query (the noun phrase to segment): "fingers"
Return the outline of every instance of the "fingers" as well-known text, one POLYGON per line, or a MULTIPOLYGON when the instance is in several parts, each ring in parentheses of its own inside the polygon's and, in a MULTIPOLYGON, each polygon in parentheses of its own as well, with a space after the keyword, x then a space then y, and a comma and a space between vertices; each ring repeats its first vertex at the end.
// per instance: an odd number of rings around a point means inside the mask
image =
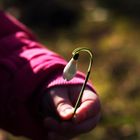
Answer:
POLYGON ((76 114, 76 115, 73 120, 69 120, 73 117, 73 109, 72 105, 75 101, 75 99, 79 93, 81 88, 80 86, 75 87, 75 86, 72 88, 65 88, 57 87, 51 88, 51 90, 49 92, 50 95, 54 105, 54 107, 59 115, 63 121, 59 121, 54 118, 55 117, 49 118, 48 117, 45 121, 45 125, 46 127, 49 132, 49 136, 48 140, 59 139, 59 138, 62 140, 67 140, 78 135, 79 134, 88 132, 93 129, 96 125, 100 117, 100 104, 98 96, 92 91, 88 89, 85 89, 84 93, 82 98, 80 107, 77 109, 76 114), (67 120, 69 121, 64 121, 67 120))
MULTIPOLYGON (((74 109, 72 105, 74 99, 76 98, 73 96, 77 96, 77 92, 78 94, 80 91, 80 86, 76 86, 78 87, 69 88, 55 87, 50 90, 50 94, 54 104, 54 108, 56 108, 57 113, 58 113, 62 120, 68 120, 72 118, 73 117, 73 113, 74 109)), ((82 98, 80 107, 77 109, 76 113, 75 118, 74 118, 76 122, 80 122, 95 116, 100 112, 100 102, 97 94, 96 94, 92 91, 87 88, 85 90, 82 98)))
POLYGON ((54 139, 55 140, 57 138, 59 140, 59 138, 61 138, 60 140, 62 139, 63 140, 68 140, 82 133, 85 133, 91 131, 96 125, 99 120, 100 116, 100 114, 99 114, 94 117, 82 122, 83 123, 77 123, 79 124, 75 123, 67 122, 68 121, 64 122, 60 122, 62 123, 56 121, 51 118, 49 118, 45 120, 46 126, 49 131, 49 138, 47 139, 52 140, 54 139))
POLYGON ((66 88, 59 87, 55 87, 50 90, 50 95, 51 97, 57 112, 59 115, 63 120, 67 120, 71 118, 73 114, 74 109, 73 108, 70 100, 68 94, 68 89, 66 88))
POLYGON ((90 131, 94 128, 95 128, 95 127, 97 124, 100 118, 100 114, 99 112, 96 116, 84 121, 81 123, 79 123, 75 126, 74 131, 76 134, 75 135, 81 134, 82 133, 86 133, 90 131))
POLYGON ((86 89, 84 92, 81 103, 80 107, 78 108, 76 112, 75 119, 76 122, 80 122, 85 120, 96 116, 100 111, 100 104, 99 100, 98 95, 94 93, 90 90, 86 89))
POLYGON ((45 126, 48 131, 49 131, 48 134, 48 140, 57 140, 55 139, 62 140, 69 140, 73 136, 75 136, 71 134, 72 130, 72 126, 73 126, 71 123, 66 121, 67 122, 61 122, 54 120, 56 119, 50 118, 46 118, 44 121, 45 126))

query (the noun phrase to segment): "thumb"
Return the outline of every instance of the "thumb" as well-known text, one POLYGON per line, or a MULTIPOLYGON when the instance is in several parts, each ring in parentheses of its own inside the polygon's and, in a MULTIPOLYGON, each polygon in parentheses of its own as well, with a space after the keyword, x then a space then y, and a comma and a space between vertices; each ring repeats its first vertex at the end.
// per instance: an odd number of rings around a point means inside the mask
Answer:
POLYGON ((50 89, 50 95, 52 99, 52 101, 54 105, 55 109, 60 117, 61 119, 66 120, 70 120, 68 119, 72 118, 74 109, 69 98, 68 92, 68 88, 60 87, 54 87, 50 89))

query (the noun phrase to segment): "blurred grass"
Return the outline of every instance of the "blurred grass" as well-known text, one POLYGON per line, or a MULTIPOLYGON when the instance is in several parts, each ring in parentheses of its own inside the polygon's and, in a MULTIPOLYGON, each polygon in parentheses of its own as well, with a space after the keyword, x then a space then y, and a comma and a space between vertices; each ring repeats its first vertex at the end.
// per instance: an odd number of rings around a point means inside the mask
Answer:
MULTIPOLYGON (((94 130, 87 134, 84 134, 75 139, 78 140, 131 140, 140 140, 140 120, 139 122, 140 115, 140 85, 139 87, 140 79, 140 27, 137 23, 130 20, 124 17, 112 17, 110 12, 97 6, 92 7, 86 0, 83 4, 83 8, 85 9, 84 17, 79 24, 74 28, 68 31, 64 30, 58 31, 56 36, 50 35, 46 35, 37 30, 40 41, 47 46, 52 50, 60 54, 68 61, 71 57, 71 53, 74 48, 79 47, 88 47, 93 51, 94 55, 94 60, 92 72, 90 77, 99 95, 101 101, 102 109, 102 114, 100 122, 94 130)), ((88 62, 86 56, 83 55, 81 58, 81 62, 79 62, 79 70, 85 72, 88 62)), ((16 139, 8 137, 7 140, 14 140, 16 139)))
MULTIPOLYGON (((138 25, 124 18, 120 18, 113 20, 109 18, 103 21, 94 21, 94 19, 82 22, 79 28, 76 29, 78 33, 77 32, 74 39, 73 39, 64 33, 55 43, 50 41, 46 43, 53 50, 59 53, 63 56, 68 60, 71 56, 72 50, 77 47, 89 47, 93 51, 94 55, 93 71, 90 77, 99 95, 101 101, 102 109, 102 116, 100 121, 98 125, 94 130, 87 134, 82 135, 78 140, 93 140, 91 139, 100 140, 140 140, 140 124, 139 120, 140 116, 139 109, 140 111, 140 89, 139 85, 140 81, 140 50, 139 46, 140 42, 140 30, 138 25)), ((81 60, 81 64, 79 64, 79 69, 86 72, 86 67, 88 62, 85 56, 85 58, 81 60)), ((88 13, 87 11, 87 16, 89 16, 88 13)))

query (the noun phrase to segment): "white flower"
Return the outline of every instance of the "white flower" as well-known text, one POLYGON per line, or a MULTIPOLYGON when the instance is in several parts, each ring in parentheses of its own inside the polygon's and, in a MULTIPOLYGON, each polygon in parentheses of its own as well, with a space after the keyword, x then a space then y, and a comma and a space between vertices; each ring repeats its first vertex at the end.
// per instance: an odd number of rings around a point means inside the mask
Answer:
POLYGON ((63 78, 68 81, 72 79, 76 74, 77 69, 77 65, 76 60, 75 61, 72 57, 71 59, 65 67, 63 71, 63 78))

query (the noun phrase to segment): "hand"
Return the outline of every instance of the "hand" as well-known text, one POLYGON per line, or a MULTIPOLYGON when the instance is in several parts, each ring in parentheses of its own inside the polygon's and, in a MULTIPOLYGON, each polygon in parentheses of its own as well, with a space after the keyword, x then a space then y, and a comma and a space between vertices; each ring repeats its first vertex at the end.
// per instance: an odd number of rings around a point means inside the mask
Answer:
POLYGON ((74 117, 73 116, 74 107, 73 107, 77 99, 79 93, 81 89, 81 86, 77 86, 75 85, 73 86, 59 86, 51 88, 47 94, 51 95, 50 96, 50 99, 52 104, 50 109, 53 110, 55 110, 56 114, 56 118, 55 116, 46 117, 44 121, 45 126, 49 132, 48 139, 49 140, 67 140, 76 136, 82 133, 84 133, 88 132, 93 129, 96 125, 100 117, 100 104, 98 96, 94 92, 87 88, 85 90, 82 98, 80 107, 78 108, 74 117), (58 115, 60 119, 56 119, 57 117, 58 115))

